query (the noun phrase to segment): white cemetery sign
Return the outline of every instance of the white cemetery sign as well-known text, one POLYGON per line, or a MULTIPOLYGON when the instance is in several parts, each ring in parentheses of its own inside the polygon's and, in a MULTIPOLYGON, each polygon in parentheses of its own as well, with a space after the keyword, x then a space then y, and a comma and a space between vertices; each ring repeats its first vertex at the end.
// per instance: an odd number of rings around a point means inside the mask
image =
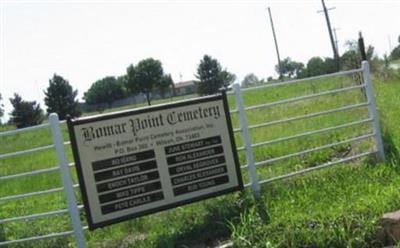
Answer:
POLYGON ((243 187, 226 97, 224 93, 219 95, 134 110, 77 119, 68 119, 68 126, 81 190, 90 230, 129 219, 242 189, 243 187))

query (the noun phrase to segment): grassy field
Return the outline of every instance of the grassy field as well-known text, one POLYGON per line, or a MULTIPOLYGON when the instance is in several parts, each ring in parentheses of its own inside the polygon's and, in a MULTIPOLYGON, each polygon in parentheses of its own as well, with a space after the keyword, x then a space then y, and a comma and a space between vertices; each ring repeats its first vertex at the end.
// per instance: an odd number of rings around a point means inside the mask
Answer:
MULTIPOLYGON (((379 217, 385 212, 400 208, 400 178, 399 161, 400 137, 398 108, 400 101, 400 80, 388 82, 375 82, 377 98, 388 158, 388 162, 377 165, 369 158, 284 181, 275 182, 262 187, 262 201, 260 205, 255 204, 250 190, 200 202, 85 233, 90 247, 191 247, 197 244, 211 244, 223 240, 231 239, 237 247, 380 247, 384 245, 379 239, 379 217), (257 211, 261 207, 268 211, 269 221, 260 217, 257 211)), ((332 95, 248 112, 249 125, 327 110, 366 101, 359 89, 332 95)), ((359 108, 347 111, 251 130, 252 142, 257 143, 368 118, 367 108, 359 108)), ((372 140, 368 140, 342 145, 268 165, 258 169, 260 180, 344 158, 365 151, 375 149, 372 140)), ((338 130, 260 147, 254 150, 255 160, 260 161, 370 133, 371 124, 362 124, 338 130)), ((245 105, 249 106, 353 85, 351 78, 341 77, 275 88, 246 92, 244 96, 245 105)), ((64 216, 45 218, 27 222, 13 222, 0 225, 0 241, 69 230, 69 216, 64 216)), ((0 203, 0 219, 66 208, 62 192, 38 197, 0 203)), ((39 153, 0 160, 0 176, 9 175, 56 166, 57 162, 53 151, 39 153)), ((43 190, 62 186, 58 172, 28 177, 21 180, 10 180, 0 183, 0 197, 43 190)), ((46 129, 0 138, 0 154, 51 144, 50 131, 46 129)), ((70 247, 75 245, 72 237, 25 243, 17 247, 70 247)), ((242 146, 242 140, 238 132, 235 137, 238 146, 242 146)), ((238 127, 238 118, 233 114, 232 119, 234 127, 238 127)), ((241 164, 246 164, 244 153, 239 152, 241 164)), ((234 98, 229 97, 231 109, 235 108, 234 98)), ((68 157, 72 163, 71 151, 68 146, 68 157)), ((63 126, 65 140, 70 139, 63 126)), ((10 128, 1 126, 1 132, 10 128)), ((244 169, 245 182, 249 181, 244 169)), ((75 171, 71 169, 76 180, 75 171)))

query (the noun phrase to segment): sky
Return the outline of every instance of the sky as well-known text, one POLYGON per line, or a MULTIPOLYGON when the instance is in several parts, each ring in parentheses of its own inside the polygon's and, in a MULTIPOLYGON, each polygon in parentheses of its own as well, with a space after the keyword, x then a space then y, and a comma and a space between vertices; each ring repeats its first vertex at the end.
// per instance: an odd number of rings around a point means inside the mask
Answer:
MULTIPOLYGON (((36 1, 0 0, 0 92, 5 109, 4 122, 12 109, 8 99, 18 92, 25 100, 36 100, 44 108, 44 90, 49 86, 49 80, 55 73, 67 79, 74 89, 78 89, 78 96, 80 101, 93 82, 107 76, 117 76, 125 74, 128 66, 148 57, 152 57, 161 61, 165 72, 171 74, 175 82, 194 79, 197 67, 203 55, 207 54, 217 59, 223 67, 236 75, 239 81, 248 73, 254 73, 260 78, 277 75, 274 69, 277 61, 267 7, 271 7, 281 58, 289 57, 304 63, 313 56, 332 57, 332 50, 324 15, 317 12, 323 8, 320 0, 281 0, 259 1, 231 0, 143 1, 69 0, 36 1)), ((372 44, 378 56, 382 56, 397 45, 397 38, 400 34, 400 0, 325 0, 327 7, 336 7, 329 12, 332 27, 337 29, 337 37, 340 55, 345 49, 345 41, 358 39, 358 32, 362 31, 366 44, 372 44)))

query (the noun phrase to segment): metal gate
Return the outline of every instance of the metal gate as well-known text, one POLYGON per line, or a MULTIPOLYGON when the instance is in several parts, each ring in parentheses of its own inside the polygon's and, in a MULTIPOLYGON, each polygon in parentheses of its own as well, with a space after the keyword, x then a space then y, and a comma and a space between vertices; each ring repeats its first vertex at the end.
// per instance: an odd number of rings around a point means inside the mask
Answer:
MULTIPOLYGON (((234 96, 229 100, 235 101, 236 109, 231 111, 232 117, 236 119, 237 128, 233 130, 237 136, 237 144, 243 144, 236 149, 242 154, 243 169, 248 169, 248 178, 246 187, 251 187, 256 198, 260 196, 260 185, 284 179, 340 164, 374 154, 380 159, 384 161, 384 154, 378 118, 370 75, 368 62, 364 61, 361 68, 353 70, 303 79, 274 83, 269 83, 254 87, 241 89, 239 84, 233 85, 233 90, 227 93, 234 96), (262 171, 264 167, 279 166, 279 162, 332 148, 343 145, 359 142, 365 140, 372 140, 369 145, 372 149, 361 150, 361 147, 352 153, 321 164, 313 164, 284 174, 268 177, 268 171, 262 171), (274 126, 304 120, 310 120, 314 118, 348 112, 357 109, 365 109, 366 117, 326 127, 304 131, 286 136, 276 137, 272 139, 264 139, 263 135, 269 131, 255 133, 252 131, 274 126), (271 115, 272 109, 280 106, 295 103, 291 106, 299 106, 301 102, 308 101, 312 99, 325 99, 329 96, 335 96, 349 92, 358 92, 358 102, 342 104, 341 106, 303 114, 290 116, 280 119, 249 123, 260 117, 257 114, 271 115), (306 139, 311 136, 340 131, 350 127, 357 128, 361 125, 366 125, 370 127, 368 132, 349 137, 342 137, 334 142, 328 137, 328 142, 318 146, 310 146, 305 149, 292 152, 288 149, 288 153, 277 156, 266 153, 258 152, 256 150, 289 141, 306 139), (290 97, 269 102, 263 102, 256 104, 245 104, 244 100, 252 100, 250 92, 257 93, 280 87, 291 87, 302 84, 311 85, 312 93, 304 95, 290 97), (363 79, 361 84, 355 82, 343 84, 339 83, 339 87, 329 88, 319 91, 311 82, 316 81, 316 84, 327 81, 331 78, 338 77, 350 77, 361 73, 363 79), (255 112, 257 118, 248 118, 255 112), (268 178, 259 178, 265 174, 268 178)), ((23 150, 0 154, 0 160, 43 152, 48 150, 55 149, 57 156, 58 164, 53 167, 0 176, 0 182, 3 186, 10 181, 17 180, 24 180, 25 178, 59 171, 62 179, 62 187, 55 187, 48 189, 21 194, 9 195, 0 197, 0 204, 17 200, 64 192, 67 208, 28 215, 0 219, 0 226, 9 223, 34 220, 69 214, 71 223, 73 229, 52 233, 46 233, 30 237, 18 238, 6 241, 0 241, 0 246, 60 237, 74 235, 78 247, 86 247, 84 231, 87 227, 82 226, 79 212, 83 207, 77 204, 75 189, 80 186, 73 183, 70 172, 74 164, 68 162, 65 149, 69 142, 64 142, 60 128, 60 123, 56 114, 50 114, 49 123, 24 129, 8 131, 0 133, 0 138, 17 135, 35 130, 51 128, 52 144, 23 150)), ((303 141, 307 146, 313 142, 303 141)))
POLYGON ((240 127, 235 129, 234 131, 241 134, 243 141, 243 146, 236 149, 240 152, 245 152, 247 164, 242 166, 242 168, 247 168, 249 173, 250 182, 244 186, 251 187, 256 198, 260 196, 260 184, 265 184, 303 174, 316 170, 329 167, 364 157, 375 153, 382 162, 385 158, 378 116, 370 74, 369 65, 367 61, 362 61, 362 68, 308 78, 283 82, 266 84, 256 87, 241 89, 240 85, 236 84, 233 87, 233 91, 229 94, 234 94, 236 103, 236 109, 230 112, 238 115, 240 127), (374 147, 343 158, 321 164, 314 165, 284 174, 271 177, 261 180, 259 170, 266 166, 295 157, 303 156, 315 152, 341 145, 368 139, 373 139, 374 147), (249 125, 248 120, 248 115, 253 111, 261 109, 270 109, 277 106, 305 101, 318 98, 347 93, 348 92, 358 92, 360 101, 349 104, 343 104, 339 107, 327 109, 321 111, 308 113, 303 115, 290 116, 283 119, 268 121, 249 125), (321 116, 334 115, 334 114, 362 108, 366 108, 368 116, 364 118, 319 129, 309 130, 291 135, 268 140, 255 141, 251 134, 252 130, 313 118, 321 116), (281 143, 286 141, 302 139, 313 135, 326 133, 344 129, 350 127, 356 127, 365 124, 369 124, 371 128, 370 132, 346 138, 336 142, 327 142, 321 146, 311 147, 307 147, 307 149, 269 158, 262 160, 255 160, 253 149, 281 143), (249 106, 244 103, 243 97, 246 93, 267 90, 269 89, 300 84, 309 84, 313 81, 318 81, 317 84, 323 81, 335 77, 346 77, 350 79, 349 85, 339 85, 340 87, 312 93, 312 94, 297 96, 276 101, 249 106), (353 78, 358 78, 361 72, 362 83, 357 82, 353 78))

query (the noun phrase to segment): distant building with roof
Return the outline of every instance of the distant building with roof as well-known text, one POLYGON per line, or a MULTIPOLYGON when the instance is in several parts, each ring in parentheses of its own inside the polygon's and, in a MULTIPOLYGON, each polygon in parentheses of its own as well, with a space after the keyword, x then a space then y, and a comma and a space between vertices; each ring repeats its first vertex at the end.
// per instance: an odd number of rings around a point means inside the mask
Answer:
POLYGON ((175 90, 175 94, 176 96, 180 96, 185 95, 192 94, 196 93, 196 81, 194 80, 188 80, 190 81, 185 81, 179 82, 174 85, 175 90))

